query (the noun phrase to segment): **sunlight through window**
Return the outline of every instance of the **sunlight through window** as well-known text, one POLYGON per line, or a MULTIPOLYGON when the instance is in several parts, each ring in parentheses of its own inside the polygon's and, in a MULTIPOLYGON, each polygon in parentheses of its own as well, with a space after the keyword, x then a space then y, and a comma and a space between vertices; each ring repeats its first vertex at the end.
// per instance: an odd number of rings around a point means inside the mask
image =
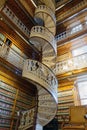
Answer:
POLYGON ((87 105, 87 81, 82 81, 84 82, 78 82, 78 90, 80 98, 81 104, 82 105, 87 105))

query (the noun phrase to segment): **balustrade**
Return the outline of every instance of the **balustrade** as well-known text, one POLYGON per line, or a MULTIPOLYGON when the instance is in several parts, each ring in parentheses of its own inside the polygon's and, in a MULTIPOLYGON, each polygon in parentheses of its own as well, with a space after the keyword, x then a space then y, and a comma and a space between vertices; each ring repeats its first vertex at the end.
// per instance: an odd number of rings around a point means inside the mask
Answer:
POLYGON ((31 75, 32 80, 36 80, 37 83, 36 77, 37 79, 38 77, 38 81, 40 85, 41 83, 44 87, 48 87, 46 88, 51 92, 53 92, 57 99, 57 86, 58 88, 57 84, 57 80, 54 74, 48 67, 41 63, 37 61, 28 59, 29 60, 26 60, 24 64, 23 75, 23 76, 27 77, 26 76, 28 73, 30 77, 31 75))
POLYGON ((30 31, 29 30, 24 24, 12 11, 8 6, 5 6, 5 9, 4 7, 2 11, 15 25, 28 37, 29 37, 30 31))
POLYGON ((87 66, 87 53, 80 55, 76 57, 71 58, 67 60, 60 62, 56 64, 56 69, 55 70, 56 74, 60 74, 65 73, 70 71, 77 70, 84 68, 86 68, 87 66))
POLYGON ((18 68, 22 70, 23 68, 23 66, 25 59, 19 54, 14 50, 8 46, 3 43, 2 47, 1 45, 0 48, 0 57, 4 59, 18 68))
POLYGON ((76 29, 73 31, 73 28, 75 28, 79 26, 80 25, 77 25, 71 29, 67 30, 64 32, 56 36, 56 40, 59 41, 63 39, 73 35, 79 32, 83 31, 87 29, 87 25, 86 22, 84 23, 82 23, 80 28, 76 29))

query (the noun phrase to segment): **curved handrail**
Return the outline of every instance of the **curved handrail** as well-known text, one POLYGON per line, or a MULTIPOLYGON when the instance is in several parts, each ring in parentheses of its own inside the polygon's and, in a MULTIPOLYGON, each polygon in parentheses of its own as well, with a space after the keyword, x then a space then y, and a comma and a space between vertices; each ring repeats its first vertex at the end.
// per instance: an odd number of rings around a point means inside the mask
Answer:
POLYGON ((57 88, 58 82, 54 74, 51 70, 52 69, 50 69, 45 65, 37 61, 29 59, 27 59, 24 64, 23 75, 25 77, 27 77, 28 74, 28 80, 30 75, 31 80, 32 80, 38 83, 47 89, 49 90, 47 91, 50 91, 53 96, 54 94, 55 99, 56 97, 56 102, 58 97, 57 96, 57 88), (38 82, 37 80, 38 78, 38 82))
POLYGON ((37 36, 43 38, 51 44, 51 45, 54 49, 57 54, 57 46, 55 38, 51 32, 49 32, 49 30, 45 27, 39 26, 35 26, 33 27, 32 27, 30 35, 30 38, 36 35, 37 36))
POLYGON ((50 8, 44 5, 40 5, 36 8, 35 13, 35 14, 39 12, 43 12, 47 13, 51 16, 55 23, 56 25, 56 18, 54 14, 50 8))

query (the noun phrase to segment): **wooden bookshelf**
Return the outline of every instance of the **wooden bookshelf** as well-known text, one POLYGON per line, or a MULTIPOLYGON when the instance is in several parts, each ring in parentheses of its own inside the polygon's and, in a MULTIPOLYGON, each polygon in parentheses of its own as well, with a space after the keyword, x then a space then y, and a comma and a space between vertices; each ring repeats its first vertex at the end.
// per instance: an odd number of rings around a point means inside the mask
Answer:
POLYGON ((57 114, 58 118, 58 122, 62 122, 65 120, 62 118, 66 117, 66 120, 68 123, 69 119, 69 107, 74 105, 74 98, 72 89, 68 89, 64 90, 59 90, 58 95, 58 110, 57 114))
POLYGON ((33 96, 30 94, 26 92, 21 91, 23 90, 18 90, 18 89, 13 87, 2 81, 0 81, 0 130, 14 130, 16 125, 17 117, 17 112, 20 110, 26 110, 30 109, 34 105, 36 105, 31 103, 35 101, 32 100, 35 100, 35 96, 33 96))

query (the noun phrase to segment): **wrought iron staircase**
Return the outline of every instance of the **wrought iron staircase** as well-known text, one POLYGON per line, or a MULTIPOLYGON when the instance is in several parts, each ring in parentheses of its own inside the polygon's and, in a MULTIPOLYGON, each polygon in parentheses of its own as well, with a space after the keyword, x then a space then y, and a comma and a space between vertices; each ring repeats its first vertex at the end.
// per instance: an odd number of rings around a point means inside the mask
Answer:
MULTIPOLYGON (((56 61, 57 49, 55 37, 54 38, 56 27, 56 21, 55 17, 54 12, 51 7, 51 5, 49 2, 49 7, 47 7, 48 3, 46 0, 46 4, 44 0, 43 0, 44 4, 45 5, 41 5, 42 0, 41 2, 40 0, 40 4, 36 9, 34 18, 39 25, 40 21, 40 19, 42 20, 44 24, 43 25, 45 26, 36 26, 32 27, 30 35, 30 41, 33 45, 35 47, 40 51, 42 52, 42 62, 36 61, 37 60, 28 59, 25 61, 22 76, 24 77, 37 86, 38 92, 38 109, 36 123, 36 130, 38 130, 37 124, 38 125, 42 126, 40 129, 42 130, 43 125, 44 126, 50 122, 55 116, 57 111, 57 107, 58 99, 57 92, 58 82, 56 78, 54 72, 53 74, 52 68, 55 67, 56 61)), ((53 2, 52 0, 51 3, 53 2)), ((53 4, 55 7, 54 3, 53 4)))

